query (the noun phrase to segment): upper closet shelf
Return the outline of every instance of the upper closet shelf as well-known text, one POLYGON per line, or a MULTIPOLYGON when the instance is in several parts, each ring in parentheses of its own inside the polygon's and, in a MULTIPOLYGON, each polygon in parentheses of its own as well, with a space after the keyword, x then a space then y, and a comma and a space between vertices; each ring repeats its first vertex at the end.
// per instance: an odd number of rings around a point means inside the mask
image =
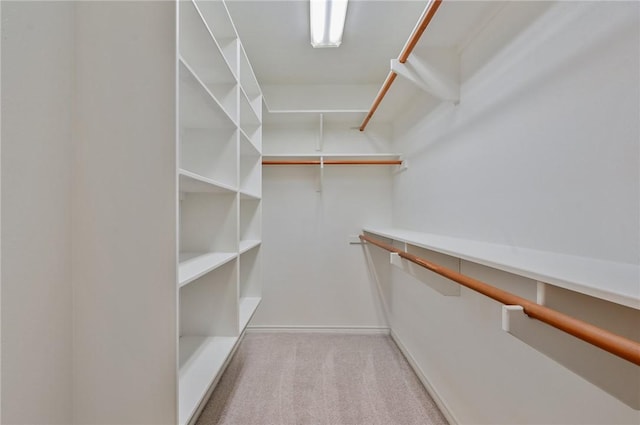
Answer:
POLYGON ((399 154, 384 153, 374 154, 363 153, 361 154, 330 154, 319 153, 315 154, 269 154, 263 155, 263 165, 403 165, 403 162, 399 154))
POLYGON ((216 181, 182 169, 179 172, 179 190, 182 192, 218 193, 236 193, 236 189, 228 185, 216 181))
POLYGON ((580 293, 609 301, 636 309, 640 309, 640 269, 638 265, 613 262, 531 249, 456 238, 392 228, 375 228, 365 227, 364 231, 390 239, 441 253, 515 274, 580 293))

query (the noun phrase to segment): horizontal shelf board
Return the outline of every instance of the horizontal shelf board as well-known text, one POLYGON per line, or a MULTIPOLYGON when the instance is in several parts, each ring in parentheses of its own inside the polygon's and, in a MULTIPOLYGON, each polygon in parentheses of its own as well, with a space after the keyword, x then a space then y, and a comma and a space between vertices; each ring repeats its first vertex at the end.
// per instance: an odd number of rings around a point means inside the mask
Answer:
POLYGON ((549 284, 630 307, 636 309, 640 309, 640 267, 634 264, 620 263, 537 250, 443 236, 392 228, 364 228, 363 230, 373 234, 456 257, 465 260, 526 277, 549 284))
POLYGON ((245 329, 252 317, 261 301, 261 297, 243 297, 239 299, 240 326, 240 333, 245 329))
POLYGON ((231 186, 182 169, 179 170, 179 191, 184 192, 219 193, 236 193, 236 188, 231 186))
POLYGON ((237 257, 237 253, 220 252, 198 253, 187 252, 180 253, 178 277, 179 288, 216 269, 237 257))
POLYGON ((264 114, 262 118, 263 123, 267 126, 276 126, 303 125, 311 129, 319 130, 320 126, 320 117, 322 114, 322 120, 325 125, 330 124, 341 124, 353 129, 356 132, 368 111, 364 110, 334 110, 330 111, 326 110, 293 110, 291 111, 270 111, 264 114))
POLYGON ((184 425, 188 423, 197 409, 209 388, 219 373, 238 340, 238 337, 208 337, 182 336, 179 341, 179 424, 184 425))
POLYGON ((261 196, 259 194, 250 192, 248 191, 241 190, 240 193, 240 199, 243 200, 260 200, 261 198, 261 196))
POLYGON ((304 110, 300 109, 292 110, 275 110, 269 109, 268 112, 274 114, 308 114, 331 113, 358 113, 356 114, 363 113, 368 113, 368 109, 312 109, 304 110))
POLYGON ((261 245, 261 240, 241 240, 239 243, 239 253, 242 254, 249 251, 250 250, 261 245))
POLYGON ((321 156, 326 159, 337 160, 399 160, 402 156, 400 154, 386 153, 336 153, 329 154, 319 153, 308 153, 310 154, 301 153, 299 154, 263 154, 263 160, 319 160, 321 156))

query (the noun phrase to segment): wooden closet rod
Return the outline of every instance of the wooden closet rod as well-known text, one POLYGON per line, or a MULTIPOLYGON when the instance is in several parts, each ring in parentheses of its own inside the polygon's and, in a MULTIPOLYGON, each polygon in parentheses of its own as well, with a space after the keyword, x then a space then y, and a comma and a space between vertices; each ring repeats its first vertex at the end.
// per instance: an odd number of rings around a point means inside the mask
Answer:
MULTIPOLYGON (((403 161, 399 160, 325 160, 321 162, 325 165, 401 165, 403 161)), ((262 165, 320 165, 321 161, 319 160, 263 160, 262 165)))
POLYGON ((397 254, 401 257, 497 301, 505 305, 518 305, 523 307, 525 314, 532 318, 536 319, 598 347, 608 352, 640 366, 640 343, 608 331, 591 324, 572 317, 480 281, 396 248, 385 243, 365 235, 359 235, 360 239, 386 250, 397 254))
MULTIPOLYGON (((403 49, 398 59, 399 63, 405 63, 409 56, 413 50, 441 4, 442 0, 432 0, 426 12, 421 20, 414 30, 407 43, 403 49)), ((363 131, 377 109, 379 105, 391 86, 397 75, 394 71, 390 71, 375 99, 367 115, 358 130, 363 131)))

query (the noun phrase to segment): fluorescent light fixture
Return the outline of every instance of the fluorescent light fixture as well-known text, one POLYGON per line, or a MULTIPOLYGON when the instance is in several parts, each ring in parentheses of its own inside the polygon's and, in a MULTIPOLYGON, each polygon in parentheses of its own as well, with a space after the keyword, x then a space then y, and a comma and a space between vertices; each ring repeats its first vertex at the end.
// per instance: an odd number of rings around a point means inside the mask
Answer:
POLYGON ((337 47, 341 44, 347 8, 348 0, 310 0, 310 21, 311 43, 314 48, 327 47, 337 47))

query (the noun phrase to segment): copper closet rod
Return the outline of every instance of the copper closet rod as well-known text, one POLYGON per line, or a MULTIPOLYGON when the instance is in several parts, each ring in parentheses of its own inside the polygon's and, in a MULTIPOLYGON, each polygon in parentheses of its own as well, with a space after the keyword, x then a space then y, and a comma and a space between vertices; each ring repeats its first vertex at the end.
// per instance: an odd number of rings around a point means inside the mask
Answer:
POLYGON ((365 235, 359 235, 360 239, 386 250, 397 254, 401 257, 497 301, 505 305, 518 305, 523 307, 525 314, 532 318, 536 319, 598 347, 608 352, 640 366, 640 343, 626 338, 544 306, 492 286, 414 255, 400 250, 392 246, 365 235))
POLYGON ((262 165, 320 165, 321 163, 325 165, 401 165, 403 161, 399 160, 325 160, 321 162, 320 160, 263 160, 262 165))
MULTIPOLYGON (((401 63, 405 63, 418 42, 420 38, 431 21, 437 10, 440 6, 442 0, 433 0, 428 10, 412 34, 397 60, 401 63)), ((391 86, 397 75, 394 71, 390 71, 382 87, 378 93, 367 115, 358 130, 363 131, 377 109, 379 105, 391 86)))

